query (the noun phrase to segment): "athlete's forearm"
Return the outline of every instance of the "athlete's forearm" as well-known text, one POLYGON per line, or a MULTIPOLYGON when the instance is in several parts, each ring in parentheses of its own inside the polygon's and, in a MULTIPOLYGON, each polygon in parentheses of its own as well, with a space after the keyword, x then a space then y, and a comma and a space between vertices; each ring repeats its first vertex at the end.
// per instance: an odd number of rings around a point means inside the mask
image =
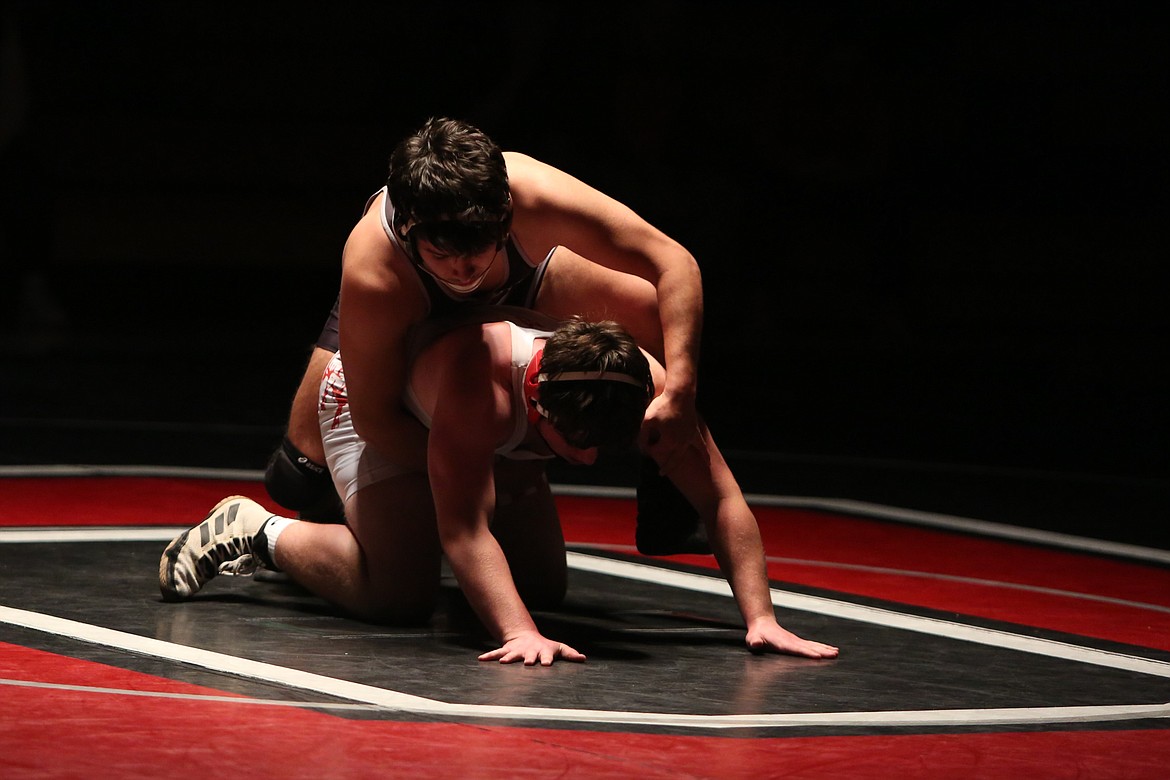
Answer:
POLYGON ((750 626, 761 618, 775 618, 767 572, 765 553, 755 518, 746 504, 739 498, 729 498, 720 501, 713 517, 707 524, 708 537, 720 567, 731 588, 746 625, 750 626))
POLYGON ((694 399, 696 391, 699 355, 704 313, 701 275, 697 264, 690 255, 680 248, 681 255, 660 275, 656 285, 663 340, 663 347, 667 376, 664 391, 680 399, 694 399))
POLYGON ((462 591, 483 624, 497 641, 505 642, 526 632, 537 632, 535 623, 516 590, 506 558, 492 534, 486 530, 481 533, 464 534, 454 539, 443 538, 443 548, 462 591))

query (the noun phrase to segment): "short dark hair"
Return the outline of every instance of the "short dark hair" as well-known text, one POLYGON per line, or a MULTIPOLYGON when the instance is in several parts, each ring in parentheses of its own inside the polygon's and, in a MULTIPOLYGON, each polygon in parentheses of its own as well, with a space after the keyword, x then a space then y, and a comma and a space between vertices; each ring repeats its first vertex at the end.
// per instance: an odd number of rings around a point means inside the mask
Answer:
POLYGON ((628 447, 636 438, 647 407, 655 392, 648 361, 628 332, 614 321, 590 322, 572 320, 560 326, 546 341, 538 370, 549 379, 539 384, 538 399, 554 428, 572 445, 583 449, 596 446, 628 447), (639 384, 602 380, 557 380, 558 374, 582 371, 603 371, 624 374, 634 378, 639 384))
POLYGON ((439 249, 459 255, 466 255, 481 251, 492 244, 501 244, 506 237, 511 221, 511 200, 506 164, 501 149, 481 130, 463 121, 446 118, 431 118, 422 127, 399 144, 390 157, 387 184, 389 198, 395 210, 395 231, 402 231, 409 221, 414 223, 411 233, 417 240, 419 232, 439 249))

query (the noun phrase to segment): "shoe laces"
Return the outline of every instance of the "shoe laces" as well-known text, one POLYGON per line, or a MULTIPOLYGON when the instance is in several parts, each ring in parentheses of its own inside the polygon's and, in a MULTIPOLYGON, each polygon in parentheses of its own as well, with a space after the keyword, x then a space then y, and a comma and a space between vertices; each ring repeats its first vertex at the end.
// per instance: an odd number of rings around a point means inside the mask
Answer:
POLYGON ((233 560, 223 562, 218 569, 218 573, 222 575, 233 576, 248 576, 253 574, 260 565, 253 554, 245 554, 233 560))

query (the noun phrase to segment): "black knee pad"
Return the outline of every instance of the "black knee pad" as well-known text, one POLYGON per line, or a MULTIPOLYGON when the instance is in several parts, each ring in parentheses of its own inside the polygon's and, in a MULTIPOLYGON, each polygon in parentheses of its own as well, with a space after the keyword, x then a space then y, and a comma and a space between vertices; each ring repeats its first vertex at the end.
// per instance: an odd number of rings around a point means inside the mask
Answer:
POLYGON ((286 437, 270 458, 265 474, 265 486, 272 499, 285 508, 299 511, 302 518, 321 522, 340 522, 343 518, 343 510, 327 468, 313 461, 298 450, 286 437))

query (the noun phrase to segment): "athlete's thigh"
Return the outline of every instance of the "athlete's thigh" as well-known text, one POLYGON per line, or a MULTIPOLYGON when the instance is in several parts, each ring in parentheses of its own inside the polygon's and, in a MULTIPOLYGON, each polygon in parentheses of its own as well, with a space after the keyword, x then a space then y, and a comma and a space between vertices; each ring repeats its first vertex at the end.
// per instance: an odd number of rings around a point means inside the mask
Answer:
POLYGON ((291 406, 287 432, 288 437, 303 454, 318 464, 325 464, 325 459, 318 419, 318 408, 321 391, 321 382, 323 373, 334 353, 316 346, 311 354, 300 384, 296 392, 291 406))
POLYGON ((613 320, 623 325, 642 347, 662 359, 662 335, 655 288, 651 283, 640 277, 610 269, 592 262, 570 251, 558 249, 551 258, 536 299, 535 310, 562 320, 576 315, 588 321, 613 320))
POLYGON ((439 585, 441 550, 429 484, 425 474, 411 473, 385 479, 357 490, 346 502, 346 521, 362 549, 370 591, 387 605, 408 610, 415 607, 422 609, 432 604, 439 585))

